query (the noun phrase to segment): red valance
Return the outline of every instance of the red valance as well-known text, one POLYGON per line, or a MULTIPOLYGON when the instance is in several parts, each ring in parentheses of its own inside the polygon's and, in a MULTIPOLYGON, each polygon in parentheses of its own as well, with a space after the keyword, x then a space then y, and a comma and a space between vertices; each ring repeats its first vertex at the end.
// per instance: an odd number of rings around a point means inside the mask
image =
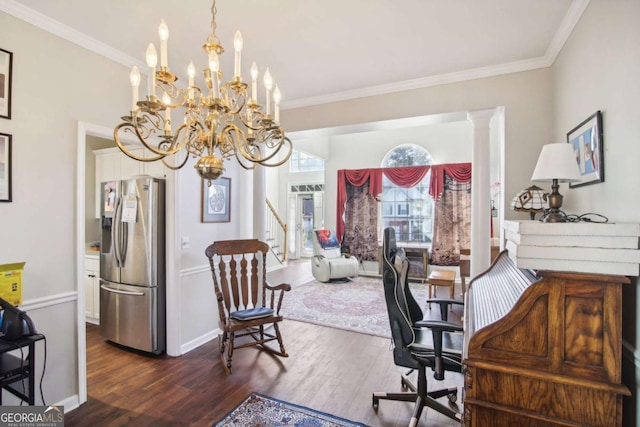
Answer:
POLYGON ((341 240, 344 233, 344 214, 347 197, 346 184, 347 180, 351 185, 361 187, 369 180, 369 194, 375 198, 382 192, 382 173, 397 186, 408 188, 417 185, 431 168, 431 176, 429 188, 429 194, 437 201, 444 189, 444 176, 445 172, 460 182, 469 182, 471 178, 471 163, 459 163, 457 164, 387 168, 376 168, 352 170, 337 170, 337 199, 336 236, 341 240))
POLYGON ((437 201, 444 190, 444 174, 445 172, 457 181, 463 183, 471 181, 472 169, 471 163, 456 163, 458 164, 434 165, 431 168, 431 176, 429 190, 429 194, 437 201))
POLYGON ((385 168, 381 169, 382 173, 394 184, 401 187, 408 188, 415 186, 425 177, 431 166, 411 166, 407 167, 385 168))

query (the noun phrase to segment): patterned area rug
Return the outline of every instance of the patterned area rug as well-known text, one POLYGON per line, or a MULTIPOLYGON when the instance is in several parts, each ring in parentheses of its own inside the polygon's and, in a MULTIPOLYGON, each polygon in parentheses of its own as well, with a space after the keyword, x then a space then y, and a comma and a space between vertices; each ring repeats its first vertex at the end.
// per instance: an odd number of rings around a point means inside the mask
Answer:
MULTIPOLYGON (((295 320, 368 334, 387 338, 391 336, 387 312, 384 297, 382 278, 357 277, 352 281, 341 283, 324 283, 313 281, 295 287, 285 295, 281 312, 285 318, 295 320)), ((411 291, 417 302, 423 307, 428 295, 427 284, 410 283, 411 291)))
POLYGON ((216 424, 212 427, 283 427, 287 426, 298 427, 366 427, 366 425, 354 422, 304 407, 285 402, 265 396, 254 393, 216 424))

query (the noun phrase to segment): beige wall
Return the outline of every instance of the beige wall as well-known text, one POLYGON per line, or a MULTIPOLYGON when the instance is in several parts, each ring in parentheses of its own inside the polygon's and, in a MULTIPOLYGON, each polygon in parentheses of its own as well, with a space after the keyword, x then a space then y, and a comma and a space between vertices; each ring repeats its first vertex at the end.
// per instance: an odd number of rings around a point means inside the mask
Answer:
MULTIPOLYGON (((78 393, 77 381, 77 352, 75 248, 76 220, 76 129, 78 120, 113 127, 119 116, 115 112, 127 108, 129 95, 126 83, 122 85, 110 84, 115 81, 127 82, 128 71, 122 66, 0 12, 0 37, 2 48, 13 52, 13 95, 11 120, 0 119, 0 132, 13 134, 13 202, 0 204, 0 234, 3 242, 0 246, 0 263, 26 261, 24 276, 24 305, 39 331, 47 336, 47 365, 43 385, 46 403, 64 402, 78 393)), ((39 347, 38 358, 41 364, 43 347, 39 347)), ((8 397, 2 403, 9 404, 14 401, 8 397)), ((40 379, 41 365, 36 372, 36 377, 40 379)))
MULTIPOLYGON (((85 220, 76 216, 76 188, 78 121, 112 129, 129 107, 130 93, 127 68, 0 11, 0 37, 3 49, 13 52, 13 107, 11 120, 0 119, 0 132, 13 134, 13 203, 0 203, 0 233, 3 243, 0 247, 0 263, 26 261, 24 280, 24 308, 34 320, 39 331, 47 336, 48 358, 43 386, 46 402, 64 404, 68 411, 78 400, 78 350, 76 257, 76 224, 85 220)), ((176 334, 180 351, 186 351, 217 335, 217 311, 204 248, 214 240, 238 237, 247 224, 233 217, 230 223, 200 223, 201 184, 190 163, 175 178, 178 196, 175 207, 169 207, 178 222, 169 232, 174 234, 177 244, 172 250, 176 254, 178 275, 170 301, 180 312, 176 334), (189 248, 180 248, 181 237, 190 238, 189 248)), ((252 203, 241 183, 246 181, 234 167, 232 162, 228 162, 228 176, 232 177, 232 215, 252 211, 252 203)), ((16 401, 5 394, 7 405, 16 401)), ((92 212, 88 203, 82 212, 92 212)), ((36 373, 38 378, 42 370, 40 365, 36 373)))
MULTIPOLYGON (((39 330, 48 336, 48 367, 43 385, 47 403, 67 401, 77 393, 77 338, 75 301, 60 297, 76 292, 75 262, 76 130, 77 120, 112 128, 129 105, 128 70, 124 67, 0 12, 0 35, 4 49, 14 52, 13 109, 12 120, 0 119, 0 131, 13 135, 13 202, 0 204, 0 233, 5 243, 0 246, 0 262, 26 261, 24 303, 51 297, 57 302, 30 311, 39 330)), ((566 131, 597 109, 604 111, 606 183, 569 191, 565 207, 578 211, 596 210, 618 221, 638 221, 637 209, 632 202, 637 193, 632 186, 638 181, 636 164, 640 148, 633 131, 637 125, 639 91, 636 79, 640 72, 640 36, 635 22, 640 13, 638 1, 618 0, 608 2, 593 0, 555 65, 550 68, 292 110, 282 111, 283 125, 291 132, 450 112, 457 112, 505 106, 505 200, 509 201, 517 191, 531 184, 530 179, 541 145, 563 140, 566 131)), ((189 165, 176 179, 178 199, 173 209, 179 221, 175 233, 178 243, 185 236, 190 238, 190 248, 177 248, 180 276, 177 302, 181 308, 180 341, 184 346, 195 345, 213 333, 217 322, 212 314, 211 285, 203 250, 210 241, 241 236, 250 232, 246 212, 252 212, 251 175, 228 164, 232 183, 232 215, 237 218, 229 224, 200 224, 200 183, 189 165)), ((626 360, 637 367, 637 282, 625 289, 625 339, 631 349, 626 360)), ((525 218, 506 209, 506 218, 525 218)), ((329 215, 336 210, 328 207, 329 215)))
MULTIPOLYGON (((566 141, 566 133, 597 110, 601 110, 603 115, 605 182, 564 191, 565 201, 563 208, 569 212, 579 214, 593 212, 605 215, 613 222, 640 222, 639 195, 637 185, 640 181, 640 169, 637 165, 640 154, 640 143, 637 130, 640 114, 640 85, 637 80, 640 75, 640 27, 637 22, 640 17, 640 2, 633 0, 616 0, 612 1, 591 1, 553 66, 555 134, 556 141, 566 141)), ((623 337, 624 341, 623 378, 634 396, 624 400, 624 426, 640 425, 640 415, 637 409, 640 392, 640 352, 637 347, 640 340, 640 327, 637 312, 639 301, 637 289, 639 278, 633 277, 632 284, 623 287, 623 337)))
MULTIPOLYGON (((303 108, 288 110, 282 113, 284 126, 290 131, 298 131, 327 128, 403 118, 470 111, 500 106, 505 108, 505 147, 506 164, 504 189, 506 205, 518 191, 531 185, 530 178, 541 146, 552 141, 552 100, 551 69, 543 69, 441 86, 303 108)), ((331 224, 335 224, 335 197, 331 197, 331 188, 335 188, 335 173, 329 171, 325 177, 328 190, 326 213, 331 224)), ((372 164, 380 161, 379 154, 372 154, 367 150, 353 162, 372 164)), ((527 219, 523 215, 508 210, 504 211, 507 218, 527 219)), ((339 145, 331 143, 329 150, 334 158, 339 145)))

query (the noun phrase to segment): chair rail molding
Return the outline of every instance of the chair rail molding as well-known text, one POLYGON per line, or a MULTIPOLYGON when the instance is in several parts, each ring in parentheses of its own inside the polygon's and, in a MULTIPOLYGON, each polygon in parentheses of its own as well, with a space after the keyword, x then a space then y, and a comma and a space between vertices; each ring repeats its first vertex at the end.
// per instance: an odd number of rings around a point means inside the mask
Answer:
POLYGON ((68 292, 51 295, 45 297, 30 299, 25 301, 21 304, 19 308, 24 311, 31 311, 53 306, 55 305, 64 304, 71 302, 74 302, 78 300, 78 293, 74 291, 68 292))

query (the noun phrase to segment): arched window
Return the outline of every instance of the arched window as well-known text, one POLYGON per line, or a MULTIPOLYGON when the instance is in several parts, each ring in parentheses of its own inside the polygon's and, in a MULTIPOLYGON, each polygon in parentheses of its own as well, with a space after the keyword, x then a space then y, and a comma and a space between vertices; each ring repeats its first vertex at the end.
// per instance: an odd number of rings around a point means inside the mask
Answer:
MULTIPOLYGON (((430 172, 428 172, 420 183, 410 188, 398 187, 383 175, 383 188, 381 198, 381 217, 379 235, 383 235, 382 230, 387 227, 395 228, 396 239, 400 242, 413 243, 431 243, 433 233, 433 217, 434 201, 429 192, 430 172)), ((382 162, 382 168, 429 165, 433 161, 428 151, 421 147, 413 144, 399 145, 387 153, 382 162)))

